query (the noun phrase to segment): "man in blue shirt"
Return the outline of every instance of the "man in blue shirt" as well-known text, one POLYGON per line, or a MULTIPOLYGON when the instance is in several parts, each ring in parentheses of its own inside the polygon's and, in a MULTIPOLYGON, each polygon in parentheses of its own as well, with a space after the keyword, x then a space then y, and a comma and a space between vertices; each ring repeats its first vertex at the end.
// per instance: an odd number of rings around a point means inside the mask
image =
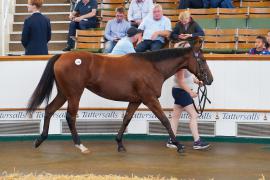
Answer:
POLYGON ((112 50, 118 41, 122 38, 126 36, 127 31, 130 27, 130 23, 129 22, 125 20, 125 9, 122 7, 118 8, 116 8, 116 17, 108 22, 105 29, 105 40, 106 38, 104 53, 111 53, 112 50))
POLYGON ((135 50, 133 44, 134 43, 138 41, 138 38, 142 32, 142 31, 134 27, 132 27, 128 29, 127 33, 127 37, 122 38, 116 45, 113 49, 111 53, 111 54, 116 55, 122 55, 130 53, 135 53, 135 50))
POLYGON ((171 23, 170 19, 164 16, 163 15, 162 5, 156 4, 153 9, 153 16, 149 16, 145 18, 144 18, 142 22, 138 28, 144 31, 143 34, 142 41, 138 44, 136 48, 136 52, 144 52, 148 50, 153 51, 161 49, 165 44, 165 38, 170 36, 172 30, 171 27, 171 23))
POLYGON ((95 0, 80 0, 69 17, 71 21, 69 28, 68 38, 67 47, 62 51, 69 51, 73 48, 74 48, 75 43, 73 39, 73 38, 76 34, 76 29, 82 29, 82 30, 91 28, 95 28, 97 25, 97 16, 96 18, 97 10, 97 1, 95 0), (75 15, 79 14, 79 16, 78 17, 75 15))

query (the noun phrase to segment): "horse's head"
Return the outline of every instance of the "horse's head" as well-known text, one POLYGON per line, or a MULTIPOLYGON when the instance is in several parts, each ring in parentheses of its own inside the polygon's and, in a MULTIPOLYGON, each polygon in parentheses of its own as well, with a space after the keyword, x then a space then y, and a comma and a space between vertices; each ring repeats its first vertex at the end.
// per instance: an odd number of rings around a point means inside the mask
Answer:
POLYGON ((201 49, 202 45, 202 40, 198 37, 196 38, 194 38, 192 46, 192 54, 193 54, 189 61, 188 66, 189 71, 193 73, 196 77, 206 85, 211 85, 213 81, 213 77, 208 65, 201 49))

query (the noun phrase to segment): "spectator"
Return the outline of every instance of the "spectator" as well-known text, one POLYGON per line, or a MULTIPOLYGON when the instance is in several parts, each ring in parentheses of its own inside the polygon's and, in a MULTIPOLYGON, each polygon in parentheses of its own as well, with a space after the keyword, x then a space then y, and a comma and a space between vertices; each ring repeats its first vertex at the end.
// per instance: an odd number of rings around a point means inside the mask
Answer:
POLYGON ((141 24, 143 18, 147 17, 152 10, 153 6, 153 0, 131 0, 131 2, 129 6, 128 15, 128 21, 130 21, 132 26, 137 27, 141 24))
POLYGON ((232 5, 232 0, 181 0, 179 3, 179 9, 196 8, 218 8, 216 7, 223 8, 234 8, 233 3, 232 5))
POLYGON ((43 1, 44 0, 28 0, 28 12, 32 13, 32 15, 26 19, 25 19, 22 33, 22 37, 21 41, 25 49, 25 55, 47 55, 48 53, 48 45, 47 45, 51 38, 51 29, 50 20, 45 16, 40 13, 40 8, 42 7, 43 1))
POLYGON ((152 51, 161 49, 164 46, 165 42, 165 38, 169 36, 172 30, 171 29, 171 24, 170 19, 164 16, 163 15, 162 5, 156 4, 153 9, 153 16, 150 16, 144 19, 141 24, 140 23, 139 29, 143 30, 143 39, 138 45, 136 48, 136 52, 144 52, 148 50, 152 51))
POLYGON ((122 38, 116 45, 113 49, 111 54, 118 55, 122 55, 130 53, 135 53, 135 50, 133 44, 137 42, 139 35, 142 31, 134 27, 132 27, 128 29, 127 33, 127 37, 122 38))
POLYGON ((129 22, 125 20, 125 9, 122 7, 118 8, 116 8, 116 18, 113 19, 109 21, 108 22, 105 29, 105 37, 106 41, 105 46, 104 53, 110 53, 118 41, 122 38, 126 36, 127 31, 130 27, 130 23, 129 22))
POLYGON ((65 51, 69 51, 73 48, 74 48, 75 43, 73 39, 76 34, 76 29, 82 29, 82 30, 91 28, 95 28, 97 25, 97 19, 96 15, 97 9, 97 1, 95 0, 83 0, 79 1, 72 13, 71 13, 69 17, 71 21, 69 28, 68 38, 67 47, 62 50, 65 51), (79 14, 79 15, 77 18, 76 15, 79 14))
POLYGON ((249 50, 249 54, 262 54, 266 52, 264 51, 267 51, 266 47, 267 41, 265 37, 263 36, 257 36, 255 42, 255 48, 253 48, 249 50))
POLYGON ((179 5, 180 6, 177 8, 181 9, 194 8, 198 9, 196 8, 204 8, 204 3, 202 2, 206 0, 180 0, 179 5))
POLYGON ((171 38, 175 44, 176 42, 175 47, 177 47, 179 43, 177 42, 188 41, 192 46, 192 41, 193 37, 202 36, 204 36, 205 35, 201 27, 194 21, 190 15, 189 11, 183 11, 185 12, 181 12, 179 16, 179 21, 176 25, 171 34, 171 38))
POLYGON ((270 30, 267 34, 267 38, 266 36, 267 40, 267 44, 266 47, 269 53, 270 51, 270 30))
POLYGON ((203 0, 204 2, 204 7, 207 8, 219 8, 217 7, 222 8, 234 8, 232 1, 233 0, 203 0))

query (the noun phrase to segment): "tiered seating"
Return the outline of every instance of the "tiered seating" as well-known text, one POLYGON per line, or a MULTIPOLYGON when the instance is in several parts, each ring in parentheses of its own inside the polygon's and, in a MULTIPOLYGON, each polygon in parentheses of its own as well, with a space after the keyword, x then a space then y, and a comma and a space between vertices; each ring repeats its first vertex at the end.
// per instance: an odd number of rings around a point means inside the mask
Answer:
POLYGON ((209 53, 244 53, 248 52, 249 49, 254 47, 254 43, 257 35, 266 35, 269 30, 270 29, 205 29, 205 34, 206 34, 204 38, 203 48, 204 52, 209 53))
POLYGON ((193 19, 203 28, 210 28, 208 29, 216 28, 217 11, 217 9, 215 8, 213 9, 191 9, 189 10, 193 19))
POLYGON ((249 49, 254 47, 254 43, 255 43, 256 36, 261 35, 266 35, 269 30, 270 29, 238 29, 236 36, 237 38, 237 48, 236 53, 240 53, 247 52, 249 49))
POLYGON ((249 8, 249 17, 247 23, 248 27, 251 28, 270 28, 270 25, 269 21, 270 17, 270 7, 268 8, 249 8))
POLYGON ((85 50, 93 52, 100 53, 104 47, 104 30, 102 29, 94 29, 90 30, 77 30, 76 33, 76 42, 75 49, 78 50, 85 50))
MULTIPOLYGON (((49 43, 49 48, 50 52, 57 53, 58 53, 58 51, 63 49, 66 45, 66 41, 68 29, 69 22, 68 18, 70 7, 69 2, 68 4, 66 0, 46 0, 44 6, 43 4, 42 10, 43 14, 49 17, 51 21, 52 31, 52 38, 50 42, 49 43)), ((24 53, 24 49, 21 43, 21 33, 23 26, 24 19, 28 17, 31 14, 27 12, 27 0, 16 0, 13 26, 10 34, 9 49, 9 53, 12 54, 20 54, 24 53)))
MULTIPOLYGON (((254 29, 265 29, 270 27, 269 18, 270 20, 270 5, 269 7, 270 0, 242 0, 233 2, 242 8, 228 9, 217 8, 211 9, 189 9, 194 20, 199 23, 202 28, 207 29, 239 29, 239 33, 243 29, 249 28, 254 29)), ((52 27, 53 31, 52 40, 49 44, 49 49, 57 51, 61 50, 66 44, 66 39, 69 21, 68 19, 69 9, 69 4, 66 4, 66 0, 47 0, 42 9, 42 12, 46 15, 51 18, 52 27)), ((252 41, 252 48, 253 46, 252 37, 242 37, 240 33, 239 35, 239 39, 232 43, 232 37, 225 33, 228 30, 213 30, 213 32, 218 33, 223 32, 223 36, 226 34, 226 38, 220 38, 220 34, 208 33, 205 39, 204 49, 217 49, 221 52, 225 49, 236 52, 242 52, 239 50, 249 48, 252 41), (223 43, 224 48, 220 48, 220 46, 216 46, 216 42, 223 43)), ((16 11, 14 18, 13 33, 11 34, 10 51, 24 51, 20 43, 20 37, 23 21, 29 13, 26 13, 26 0, 16 0, 16 11)), ((131 0, 98 0, 98 16, 100 20, 100 23, 98 31, 103 31, 108 21, 115 17, 115 8, 120 6, 128 8, 128 6, 131 0)), ((86 41, 86 42, 79 41, 89 39, 87 38, 78 38, 78 42, 79 43, 90 43, 91 45, 87 46, 84 44, 79 44, 76 47, 80 49, 84 48, 99 52, 103 45, 104 40, 100 38, 101 33, 93 34, 93 30, 87 31, 78 32, 77 37, 86 36, 88 31, 91 42, 86 41), (92 45, 94 41, 93 39, 96 39, 97 46, 92 45), (98 38, 92 38, 96 36, 98 38)), ((173 28, 178 20, 179 12, 185 11, 177 9, 179 0, 155 0, 155 2, 161 4, 164 10, 164 14, 171 19, 173 28)), ((234 37, 239 34, 235 32, 234 37)))
POLYGON ((178 8, 179 4, 179 0, 156 0, 155 2, 162 5, 163 9, 174 9, 178 8))
POLYGON ((217 15, 218 16, 217 27, 222 29, 227 28, 246 28, 247 26, 248 9, 247 8, 235 9, 228 9, 218 8, 217 15))
POLYGON ((205 53, 209 52, 222 53, 233 53, 236 47, 235 48, 236 44, 235 42, 236 40, 235 36, 236 30, 234 29, 205 29, 205 34, 203 48, 205 53))
POLYGON ((102 0, 101 7, 102 11, 104 9, 109 9, 113 10, 118 7, 125 7, 126 1, 124 0, 102 0))

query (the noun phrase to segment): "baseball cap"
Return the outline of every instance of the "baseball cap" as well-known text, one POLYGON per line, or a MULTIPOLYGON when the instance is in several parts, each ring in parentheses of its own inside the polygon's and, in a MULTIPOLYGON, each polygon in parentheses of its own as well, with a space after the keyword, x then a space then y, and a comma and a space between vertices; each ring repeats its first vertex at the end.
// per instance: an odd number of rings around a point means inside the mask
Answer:
POLYGON ((130 37, 131 37, 139 33, 143 32, 143 31, 134 27, 130 27, 127 32, 127 36, 130 37))

